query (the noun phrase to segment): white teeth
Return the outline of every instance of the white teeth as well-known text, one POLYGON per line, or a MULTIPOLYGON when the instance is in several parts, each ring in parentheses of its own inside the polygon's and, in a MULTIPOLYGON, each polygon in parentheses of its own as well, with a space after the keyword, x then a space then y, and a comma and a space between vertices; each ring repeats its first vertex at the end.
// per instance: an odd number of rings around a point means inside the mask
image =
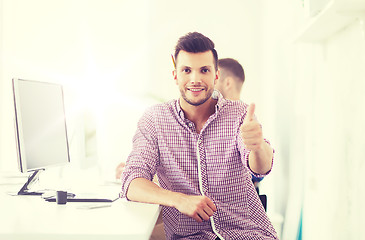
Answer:
POLYGON ((189 89, 194 92, 201 91, 203 89, 189 89))

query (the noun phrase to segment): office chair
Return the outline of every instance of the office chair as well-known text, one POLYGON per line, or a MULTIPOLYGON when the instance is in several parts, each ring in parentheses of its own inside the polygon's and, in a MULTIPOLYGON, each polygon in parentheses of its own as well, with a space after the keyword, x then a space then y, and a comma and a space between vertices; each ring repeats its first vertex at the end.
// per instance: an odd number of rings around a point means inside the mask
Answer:
POLYGON ((267 209, 267 196, 264 194, 260 195, 259 196, 259 197, 264 207, 266 213, 267 209))

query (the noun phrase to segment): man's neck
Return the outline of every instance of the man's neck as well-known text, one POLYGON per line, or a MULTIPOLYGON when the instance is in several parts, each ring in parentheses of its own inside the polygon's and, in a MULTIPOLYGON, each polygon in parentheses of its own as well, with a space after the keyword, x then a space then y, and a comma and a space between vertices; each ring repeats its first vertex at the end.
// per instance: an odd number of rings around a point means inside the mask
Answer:
POLYGON ((236 101, 240 100, 240 96, 239 95, 237 96, 229 99, 236 101))
POLYGON ((217 104, 217 100, 215 100, 211 98, 209 99, 204 103, 198 106, 191 105, 181 98, 180 99, 180 105, 183 111, 184 111, 185 117, 191 121, 196 125, 197 131, 198 132, 200 132, 200 130, 211 115, 214 114, 215 110, 215 105, 217 104))
POLYGON ((240 92, 235 93, 237 92, 231 92, 232 93, 225 97, 227 99, 234 100, 237 101, 235 100, 240 100, 240 92))

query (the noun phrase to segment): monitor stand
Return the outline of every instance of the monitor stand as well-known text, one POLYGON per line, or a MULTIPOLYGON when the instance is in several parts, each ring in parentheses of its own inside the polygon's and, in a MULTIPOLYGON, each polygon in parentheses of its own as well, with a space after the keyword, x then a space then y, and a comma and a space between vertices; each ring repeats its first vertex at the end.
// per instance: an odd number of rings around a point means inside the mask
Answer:
POLYGON ((38 169, 40 170, 36 170, 29 176, 27 181, 22 187, 17 194, 18 195, 41 195, 44 193, 42 192, 35 192, 29 191, 32 186, 38 181, 39 177, 39 174, 45 169, 38 169))

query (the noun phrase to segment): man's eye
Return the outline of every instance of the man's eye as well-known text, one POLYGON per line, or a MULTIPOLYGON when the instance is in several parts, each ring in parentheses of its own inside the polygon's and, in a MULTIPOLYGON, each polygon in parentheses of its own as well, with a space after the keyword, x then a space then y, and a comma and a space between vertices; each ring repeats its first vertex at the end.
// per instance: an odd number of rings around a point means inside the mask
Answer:
POLYGON ((183 72, 188 73, 192 72, 191 71, 190 69, 183 69, 183 72))
POLYGON ((208 73, 209 71, 209 69, 202 69, 202 71, 201 69, 202 73, 208 73))

